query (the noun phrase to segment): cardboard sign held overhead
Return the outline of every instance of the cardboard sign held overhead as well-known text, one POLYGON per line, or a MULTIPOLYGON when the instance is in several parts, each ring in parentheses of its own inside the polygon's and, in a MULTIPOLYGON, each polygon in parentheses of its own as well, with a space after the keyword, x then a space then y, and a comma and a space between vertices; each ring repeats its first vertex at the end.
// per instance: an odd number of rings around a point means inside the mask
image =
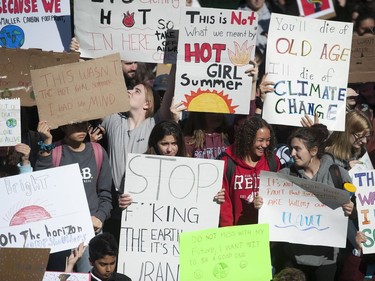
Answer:
POLYGON ((351 57, 349 72, 349 83, 375 82, 375 71, 374 67, 375 63, 375 36, 370 35, 368 36, 354 36, 352 40, 352 44, 351 57))
POLYGON ((125 83, 119 54, 114 54, 99 59, 31 71, 31 75, 35 92, 39 115, 40 120, 46 120, 52 128, 71 123, 90 120, 103 117, 113 113, 127 111, 129 108, 129 100, 125 83))
POLYGON ((30 70, 43 68, 58 65, 76 62, 78 62, 80 54, 78 53, 68 53, 48 52, 37 49, 14 49, 0 48, 0 98, 21 98, 21 106, 32 106, 36 105, 32 85, 31 83, 30 70))

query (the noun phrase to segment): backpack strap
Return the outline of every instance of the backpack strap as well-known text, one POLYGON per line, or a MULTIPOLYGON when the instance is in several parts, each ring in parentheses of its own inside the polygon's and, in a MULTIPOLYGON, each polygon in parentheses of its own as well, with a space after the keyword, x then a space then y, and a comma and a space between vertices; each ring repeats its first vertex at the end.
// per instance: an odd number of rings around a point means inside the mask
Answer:
POLYGON ((98 179, 101 171, 103 160, 103 152, 102 147, 99 143, 93 142, 91 142, 91 145, 93 149, 96 162, 97 172, 97 177, 98 179))
POLYGON ((276 161, 274 153, 272 151, 271 155, 270 155, 266 157, 269 168, 269 171, 273 172, 277 172, 277 161, 276 161))
POLYGON ((62 157, 62 141, 58 141, 53 144, 55 144, 55 148, 53 149, 51 153, 52 155, 52 162, 54 167, 56 167, 60 166, 61 161, 62 157))
POLYGON ((220 160, 225 156, 227 156, 227 161, 226 173, 226 177, 228 181, 229 185, 231 182, 231 180, 233 176, 236 166, 236 164, 231 157, 228 156, 228 154, 224 151, 219 155, 218 155, 216 159, 220 160))
POLYGON ((334 164, 333 164, 329 167, 329 171, 331 175, 331 177, 335 187, 341 189, 343 189, 343 185, 344 185, 341 173, 338 165, 334 164))
MULTIPOLYGON (((97 173, 97 178, 99 178, 100 173, 103 161, 103 153, 102 146, 99 144, 91 141, 91 145, 93 149, 96 163, 97 173)), ((56 167, 60 166, 62 157, 62 141, 59 141, 55 143, 55 147, 52 151, 52 162, 54 167, 56 167)))

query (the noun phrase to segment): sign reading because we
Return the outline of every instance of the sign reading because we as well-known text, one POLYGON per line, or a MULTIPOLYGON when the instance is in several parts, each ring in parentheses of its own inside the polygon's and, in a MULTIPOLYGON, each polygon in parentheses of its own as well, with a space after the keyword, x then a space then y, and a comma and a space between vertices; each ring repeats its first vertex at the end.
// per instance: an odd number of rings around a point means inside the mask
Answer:
POLYGON ((0 47, 13 48, 40 48, 47 51, 51 50, 60 52, 69 50, 69 43, 71 39, 71 28, 70 1, 62 0, 34 0, 20 1, 2 0, 0 8, 0 47))

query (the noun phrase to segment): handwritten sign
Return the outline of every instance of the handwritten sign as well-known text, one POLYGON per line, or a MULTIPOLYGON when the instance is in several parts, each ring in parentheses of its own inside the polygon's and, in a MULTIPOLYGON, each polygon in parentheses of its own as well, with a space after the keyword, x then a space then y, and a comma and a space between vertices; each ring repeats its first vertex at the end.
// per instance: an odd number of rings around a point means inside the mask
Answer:
POLYGON ((374 67, 375 61, 375 36, 371 35, 367 35, 365 36, 353 36, 352 45, 351 59, 350 64, 349 83, 374 82, 375 80, 375 71, 374 67))
POLYGON ((20 99, 0 99, 0 146, 14 146, 17 144, 21 143, 21 128, 20 105, 20 99))
POLYGON ((64 166, 10 177, 0 178, 0 197, 1 205, 0 214, 3 219, 0 222, 0 247, 51 248, 51 253, 74 248, 82 242, 86 244, 94 235, 94 233, 81 175, 78 164, 64 166))
POLYGON ((56 0, 30 0, 26 1, 2 1, 0 8, 0 47, 13 48, 40 48, 48 51, 52 50, 60 52, 69 50, 69 45, 71 38, 70 1, 56 0))
POLYGON ((282 174, 262 171, 260 175, 260 189, 259 194, 264 198, 264 204, 259 212, 259 223, 270 223, 270 241, 281 241, 309 245, 316 245, 336 247, 345 247, 348 219, 344 214, 341 205, 349 202, 349 193, 345 191, 327 185, 296 177, 282 174))
POLYGON ((257 14, 254 12, 201 8, 187 9, 182 9, 181 24, 179 35, 179 46, 176 79, 175 100, 184 102, 188 111, 215 112, 224 113, 249 114, 250 106, 252 79, 244 72, 252 67, 248 62, 254 57, 256 44, 257 14))
POLYGON ((152 1, 148 0, 134 1, 113 1, 107 2, 99 1, 82 0, 74 2, 75 35, 80 43, 81 52, 83 57, 99 57, 117 52, 119 52, 122 60, 156 63, 162 63, 164 59, 164 53, 169 51, 174 58, 177 51, 176 43, 166 44, 166 38, 175 37, 173 31, 168 30, 178 29, 180 13, 179 11, 180 7, 185 5, 185 1, 178 0, 166 1, 152 1))
POLYGON ((367 241, 364 243, 362 243, 362 249, 364 254, 375 253, 375 242, 374 238, 375 224, 375 192, 373 187, 375 186, 375 170, 369 170, 365 171, 361 171, 354 174, 353 179, 353 184, 357 187, 356 196, 356 205, 358 216, 358 220, 359 230, 363 232, 367 236, 367 241))
POLYGON ((88 273, 75 273, 71 272, 67 273, 61 272, 56 272, 46 271, 45 273, 42 281, 90 281, 91 279, 91 275, 88 273))
POLYGON ((250 275, 252 280, 257 281, 272 280, 272 270, 269 245, 269 226, 265 224, 252 225, 240 226, 210 229, 199 231, 181 233, 180 238, 180 247, 181 281, 188 280, 248 280, 250 275))
POLYGON ((336 15, 334 7, 332 0, 319 0, 311 1, 297 0, 300 16, 307 17, 315 18, 328 19, 332 18, 336 15))
POLYGON ((122 68, 119 55, 115 54, 99 59, 31 71, 31 75, 34 87, 40 120, 47 120, 50 126, 53 128, 66 124, 75 122, 100 118, 113 113, 127 111, 129 108, 128 96, 123 76, 122 68))
POLYGON ((355 164, 348 172, 348 173, 353 181, 354 179, 354 174, 359 172, 364 171, 373 170, 374 168, 373 166, 369 155, 367 151, 359 160, 358 158, 359 163, 355 164))
POLYGON ((268 73, 267 80, 275 82, 274 92, 267 94, 263 110, 263 118, 273 124, 300 126, 300 119, 306 114, 312 116, 318 114, 320 122, 324 123, 330 130, 343 131, 345 127, 346 99, 346 93, 348 78, 351 49, 352 23, 322 20, 276 14, 272 13, 268 37, 267 50, 266 72, 268 73))
POLYGON ((40 50, 30 49, 26 50, 22 49, 14 49, 0 48, 0 98, 21 98, 21 106, 31 106, 36 105, 30 74, 30 70, 35 69, 43 68, 51 66, 75 62, 79 62, 79 53, 64 53, 48 52, 40 50))
POLYGON ((49 257, 50 249, 39 249, 17 248, 0 248, 0 264, 1 280, 12 281, 26 280, 33 281, 40 281, 43 277, 44 273, 46 269, 49 257))
POLYGON ((127 168, 125 180, 125 191, 131 194, 134 201, 128 208, 124 210, 122 216, 118 270, 136 280, 150 279, 179 280, 179 235, 183 232, 218 227, 220 205, 213 202, 213 198, 221 188, 223 171, 223 161, 191 158, 133 154, 128 154, 127 168))

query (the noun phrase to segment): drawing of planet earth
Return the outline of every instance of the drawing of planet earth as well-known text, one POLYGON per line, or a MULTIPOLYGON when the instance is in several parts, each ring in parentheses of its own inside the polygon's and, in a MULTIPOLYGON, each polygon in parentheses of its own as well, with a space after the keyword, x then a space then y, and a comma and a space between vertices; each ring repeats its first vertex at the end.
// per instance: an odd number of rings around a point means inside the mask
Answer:
POLYGON ((228 265, 222 262, 216 264, 213 269, 213 274, 215 278, 219 279, 223 279, 227 277, 229 273, 229 269, 228 265))
POLYGON ((8 25, 3 27, 0 31, 0 45, 1 47, 14 48, 20 48, 24 43, 25 39, 25 35, 23 30, 19 26, 13 25, 8 25))

